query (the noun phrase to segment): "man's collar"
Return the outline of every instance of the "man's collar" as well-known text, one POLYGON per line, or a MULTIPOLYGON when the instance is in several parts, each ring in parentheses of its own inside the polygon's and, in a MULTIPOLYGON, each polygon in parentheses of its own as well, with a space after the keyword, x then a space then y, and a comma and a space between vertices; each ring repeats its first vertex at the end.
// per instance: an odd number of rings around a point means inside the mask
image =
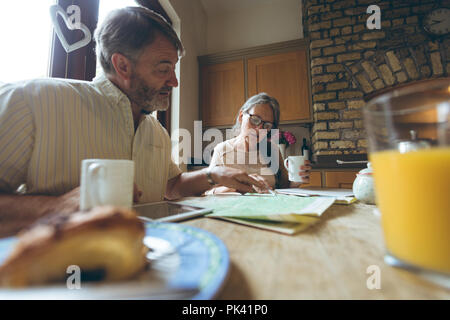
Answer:
POLYGON ((100 89, 100 90, 110 102, 111 104, 115 105, 119 105, 125 101, 130 106, 130 102, 127 96, 113 83, 102 73, 95 77, 92 81, 93 85, 100 89))

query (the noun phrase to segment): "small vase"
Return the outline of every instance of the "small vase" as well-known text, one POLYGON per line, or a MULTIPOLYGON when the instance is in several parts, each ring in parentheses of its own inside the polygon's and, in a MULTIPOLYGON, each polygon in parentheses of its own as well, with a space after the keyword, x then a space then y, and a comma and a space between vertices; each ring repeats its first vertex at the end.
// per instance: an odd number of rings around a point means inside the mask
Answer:
POLYGON ((283 160, 286 159, 286 150, 287 146, 284 144, 279 144, 279 147, 281 155, 283 160))

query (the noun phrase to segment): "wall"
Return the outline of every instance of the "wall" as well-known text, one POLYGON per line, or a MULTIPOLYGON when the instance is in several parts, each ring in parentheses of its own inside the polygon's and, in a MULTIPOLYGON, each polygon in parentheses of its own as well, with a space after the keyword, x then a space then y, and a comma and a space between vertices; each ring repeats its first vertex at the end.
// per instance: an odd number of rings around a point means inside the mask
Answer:
MULTIPOLYGON (((206 54, 210 54, 215 53, 248 48, 256 46, 303 38, 302 15, 302 4, 300 0, 266 0, 262 1, 258 1, 258 5, 252 5, 247 1, 247 7, 243 4, 239 6, 239 10, 232 10, 228 7, 221 7, 214 12, 210 12, 208 16, 207 27, 207 37, 206 54)), ((303 137, 310 140, 310 130, 300 125, 283 125, 279 129, 291 131, 296 137, 298 142, 287 149, 287 155, 301 154, 301 146, 303 137)))
POLYGON ((308 147, 310 146, 310 129, 307 127, 302 126, 293 124, 287 124, 285 125, 280 125, 280 130, 284 131, 288 131, 292 133, 296 138, 297 142, 294 144, 289 146, 286 150, 286 155, 289 156, 297 155, 301 155, 301 149, 303 141, 303 138, 306 138, 308 147))
POLYGON ((236 11, 228 11, 214 12, 208 16, 207 29, 207 54, 246 48, 261 45, 303 38, 301 0, 273 0, 271 1, 263 1, 262 4, 241 8, 236 11))
MULTIPOLYGON (((207 19, 206 14, 199 0, 166 0, 172 7, 179 19, 179 27, 181 39, 186 51, 186 55, 180 60, 179 79, 179 88, 178 92, 174 92, 174 100, 179 100, 179 106, 172 109, 171 119, 172 127, 172 133, 175 128, 183 128, 193 133, 194 121, 199 119, 199 96, 198 92, 199 78, 197 56, 204 54, 206 50, 206 25, 207 19)), ((185 170, 185 164, 180 167, 185 170)), ((160 1, 163 6, 165 1, 160 1)), ((172 134, 172 138, 178 138, 172 134)))
MULTIPOLYGON (((181 59, 179 74, 180 88, 174 91, 174 99, 180 102, 178 107, 174 105, 171 116, 172 128, 172 139, 178 139, 173 132, 175 128, 188 129, 193 137, 194 127, 194 121, 200 119, 199 108, 199 80, 197 56, 230 50, 245 48, 272 43, 302 38, 303 34, 301 19, 301 1, 295 0, 283 0, 265 1, 264 5, 245 8, 235 11, 217 13, 211 16, 207 16, 200 0, 161 0, 160 2, 168 13, 172 10, 178 17, 178 21, 174 21, 174 27, 178 22, 181 38, 186 50, 186 55, 181 59)), ((296 126, 290 125, 285 128, 294 133, 300 142, 288 149, 288 154, 298 154, 303 136, 310 138, 308 129, 296 126)), ((191 144, 192 150, 194 146, 193 140, 191 144)), ((187 166, 181 165, 182 170, 187 166)))
POLYGON ((433 39, 424 32, 420 22, 424 15, 437 5, 450 6, 450 1, 416 0, 338 0, 334 1, 312 0, 303 0, 305 34, 311 38, 310 47, 314 117, 314 125, 312 131, 313 153, 318 156, 366 153, 367 144, 361 112, 367 98, 380 90, 423 79, 450 76, 450 37, 433 39), (377 4, 381 9, 381 30, 370 30, 365 26, 369 15, 365 13, 370 4, 377 4))

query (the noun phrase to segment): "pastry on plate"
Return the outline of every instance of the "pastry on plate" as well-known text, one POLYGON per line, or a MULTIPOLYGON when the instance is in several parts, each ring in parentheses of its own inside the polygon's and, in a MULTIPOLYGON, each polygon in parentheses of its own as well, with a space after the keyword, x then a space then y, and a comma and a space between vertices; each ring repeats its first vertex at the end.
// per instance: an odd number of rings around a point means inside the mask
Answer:
POLYGON ((98 207, 86 212, 79 212, 68 215, 57 215, 42 219, 29 229, 20 234, 16 245, 9 256, 0 267, 0 286, 19 287, 63 281, 74 272, 69 272, 69 266, 79 266, 82 281, 92 275, 99 280, 121 280, 129 278, 137 274, 146 267, 146 248, 143 243, 145 232, 144 226, 142 222, 133 211, 121 208, 104 206, 106 207, 98 207))

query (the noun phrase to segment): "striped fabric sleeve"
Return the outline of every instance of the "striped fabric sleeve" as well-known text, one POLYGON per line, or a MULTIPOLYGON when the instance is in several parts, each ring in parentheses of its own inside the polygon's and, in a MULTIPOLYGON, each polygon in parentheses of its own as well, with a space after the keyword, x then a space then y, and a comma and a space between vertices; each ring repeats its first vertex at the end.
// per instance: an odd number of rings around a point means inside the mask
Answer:
POLYGON ((166 129, 161 125, 159 121, 154 118, 151 118, 154 124, 158 129, 159 134, 159 138, 165 140, 164 145, 167 147, 165 147, 167 154, 167 158, 169 162, 168 167, 168 175, 167 179, 169 180, 177 176, 182 173, 182 171, 177 164, 173 161, 172 154, 172 146, 170 137, 166 129))
POLYGON ((167 147, 168 153, 168 159, 169 163, 168 168, 168 180, 169 180, 177 176, 182 173, 182 171, 179 167, 173 160, 171 152, 172 151, 171 142, 170 138, 166 132, 166 137, 168 148, 167 147))
POLYGON ((34 128, 33 115, 31 110, 27 104, 23 94, 23 89, 15 85, 5 85, 0 90, 0 192, 11 193, 15 191, 21 184, 26 182, 27 171, 32 152, 34 141, 34 128))
POLYGON ((169 167, 168 180, 169 180, 177 176, 182 172, 178 165, 177 166, 171 158, 170 160, 169 167))

